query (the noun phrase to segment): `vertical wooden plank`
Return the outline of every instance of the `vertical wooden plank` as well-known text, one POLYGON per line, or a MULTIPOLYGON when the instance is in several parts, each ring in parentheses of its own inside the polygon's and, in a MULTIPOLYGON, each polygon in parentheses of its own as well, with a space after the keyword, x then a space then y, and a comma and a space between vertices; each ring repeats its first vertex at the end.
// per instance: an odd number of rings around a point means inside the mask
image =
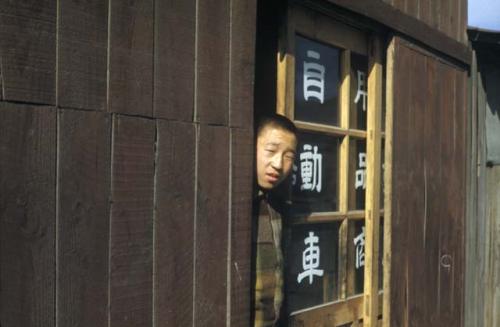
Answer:
POLYGON ((397 9, 403 12, 406 12, 406 0, 393 0, 392 3, 393 6, 397 9))
POLYGON ((392 211, 393 195, 392 191, 393 187, 392 183, 393 181, 393 149, 394 111, 394 99, 395 95, 394 91, 395 83, 394 67, 396 58, 395 53, 396 39, 392 38, 387 49, 386 72, 386 89, 385 142, 385 157, 384 161, 385 165, 384 172, 384 233, 383 238, 384 242, 383 255, 383 290, 382 327, 390 327, 391 307, 391 276, 392 254, 391 248, 392 246, 392 211))
POLYGON ((255 52, 256 6, 257 8, 257 0, 231 0, 230 43, 230 84, 229 125, 248 129, 253 127, 253 100, 254 96, 253 91, 255 52))
POLYGON ((440 6, 440 12, 438 13, 439 17, 439 30, 443 33, 449 36, 450 36, 451 30, 451 11, 450 13, 451 6, 451 2, 457 1, 455 0, 439 0, 440 6))
POLYGON ((480 241, 476 249, 477 259, 483 264, 478 266, 478 277, 477 281, 478 285, 484 285, 484 288, 477 290, 478 304, 478 308, 481 308, 481 314, 484 314, 484 322, 486 326, 491 325, 493 320, 493 312, 491 312, 491 296, 484 296, 486 290, 490 289, 491 286, 489 276, 491 269, 491 263, 485 253, 490 248, 491 238, 491 233, 487 232, 492 230, 489 219, 487 219, 487 180, 486 153, 486 96, 483 80, 484 73, 478 70, 477 83, 477 146, 478 150, 477 159, 478 176, 477 189, 477 207, 476 214, 478 225, 478 234, 480 241))
POLYGON ((193 113, 195 54, 196 0, 167 0, 165 1, 155 1, 155 17, 154 22, 155 26, 154 59, 154 116, 156 117, 186 121, 193 121, 193 113))
POLYGON ((230 312, 231 318, 228 325, 232 327, 243 326, 247 326, 250 321, 250 293, 251 257, 252 197, 253 178, 254 144, 253 129, 243 129, 231 128, 231 200, 231 242, 230 249, 231 260, 229 264, 231 292, 230 297, 230 312))
POLYGON ((448 35, 452 38, 458 40, 458 32, 460 24, 461 19, 460 8, 459 4, 460 0, 453 0, 455 1, 450 1, 449 8, 449 25, 450 25, 449 29, 449 33, 448 35))
POLYGON ((197 199, 195 237, 195 301, 194 326, 218 327, 226 325, 227 289, 228 219, 229 150, 229 135, 227 127, 220 127, 203 125, 199 127, 197 163, 197 199))
POLYGON ((426 167, 424 160, 424 138, 423 134, 427 102, 425 96, 427 78, 426 59, 421 53, 407 49, 410 57, 410 64, 407 68, 411 71, 412 81, 412 86, 410 90, 409 105, 409 124, 407 149, 409 164, 407 182, 411 191, 406 199, 409 213, 407 217, 408 231, 408 276, 408 309, 410 326, 424 326, 426 316, 425 309, 426 295, 430 293, 421 284, 422 280, 427 281, 424 264, 425 258, 425 231, 427 220, 432 219, 426 215, 426 194, 427 190, 426 167))
POLYGON ((107 82, 107 72, 108 6, 107 1, 95 0, 82 2, 73 0, 59 2, 58 52, 58 65, 57 102, 59 107, 77 108, 99 110, 105 110, 106 106, 107 82))
POLYGON ((150 326, 152 321, 152 262, 153 216, 154 154, 155 128, 153 120, 127 117, 116 115, 113 120, 112 168, 110 252, 110 327, 145 326, 150 326))
POLYGON ((158 132, 155 203, 155 275, 154 287, 155 303, 154 314, 155 326, 192 326, 193 312, 193 273, 194 223, 193 214, 194 210, 195 168, 195 130, 193 124, 185 123, 157 121, 158 132))
POLYGON ((375 37, 370 41, 371 52, 372 56, 370 57, 368 81, 368 95, 367 132, 367 159, 365 223, 365 251, 364 304, 363 323, 365 327, 376 326, 379 312, 378 307, 378 294, 379 244, 380 212, 379 208, 380 204, 379 195, 380 186, 381 148, 381 129, 383 66, 382 65, 382 42, 379 37, 375 37))
POLYGON ((432 26, 431 17, 431 4, 432 0, 419 0, 419 4, 418 8, 419 12, 419 19, 431 26, 432 26))
POLYGON ((20 1, 0 1, 0 64, 2 72, 3 96, 4 100, 46 104, 55 104, 56 34, 56 1, 41 0, 32 2, 20 1))
POLYGON ((472 54, 471 70, 468 88, 469 99, 468 108, 468 133, 467 149, 468 154, 467 167, 468 175, 467 179, 468 191, 466 222, 466 248, 465 271, 466 280, 465 283, 465 300, 464 325, 469 326, 477 322, 480 326, 484 326, 484 316, 483 311, 484 305, 482 293, 484 295, 484 283, 481 278, 479 271, 484 264, 483 254, 478 251, 478 243, 482 238, 480 232, 480 227, 484 221, 477 216, 478 172, 479 172, 477 163, 478 153, 478 127, 477 123, 478 113, 477 99, 478 91, 478 77, 476 53, 474 50, 472 54))
POLYGON ((500 318, 498 313, 500 309, 499 292, 498 286, 500 282, 500 229, 500 215, 498 193, 498 188, 500 184, 500 166, 495 166, 487 169, 487 176, 486 191, 489 196, 487 204, 488 206, 488 215, 487 219, 490 220, 491 228, 490 232, 491 244, 487 251, 492 254, 489 259, 490 261, 490 272, 491 276, 490 281, 492 287, 488 289, 488 310, 490 322, 490 326, 496 326, 500 324, 500 318))
POLYGON ((214 0, 198 1, 197 24, 196 76, 196 99, 195 120, 200 122, 207 123, 227 125, 229 113, 228 105, 229 85, 229 41, 230 9, 229 0, 218 1, 214 0))
POLYGON ((463 187, 463 178, 462 174, 466 171, 461 169, 462 162, 456 160, 465 161, 465 157, 462 157, 461 152, 457 147, 466 146, 458 141, 461 137, 458 133, 462 133, 460 118, 456 110, 457 104, 456 80, 455 69, 446 65, 443 69, 443 88, 441 94, 441 124, 440 128, 441 134, 442 180, 443 182, 441 192, 443 200, 440 221, 439 248, 440 248, 438 302, 441 324, 450 325, 456 325, 460 311, 456 311, 458 304, 461 300, 460 295, 461 291, 455 285, 463 286, 459 283, 461 271, 460 234, 462 229, 463 217, 461 210, 464 199, 462 199, 463 187))
POLYGON ((391 273, 390 278, 391 290, 390 299, 391 303, 390 306, 395 309, 391 311, 390 322, 390 326, 408 326, 408 315, 407 300, 408 240, 407 235, 408 231, 407 220, 408 210, 405 200, 411 192, 406 182, 408 171, 408 164, 407 148, 409 131, 408 126, 409 114, 407 109, 412 80, 409 72, 407 68, 410 62, 408 53, 402 45, 400 39, 396 39, 395 47, 394 78, 395 85, 394 89, 393 136, 393 179, 392 186, 394 195, 392 205, 392 216, 391 273))
POLYGON ((461 23, 459 33, 459 39, 462 43, 467 44, 468 42, 467 30, 468 22, 468 0, 460 0, 460 15, 461 23))
POLYGON ((419 6, 420 0, 405 0, 406 2, 406 14, 407 14, 418 19, 419 17, 419 6))
POLYGON ((430 21, 431 19, 431 26, 436 29, 440 29, 441 11, 441 0, 435 0, 437 1, 432 1, 430 2, 431 10, 430 21))
MULTIPOLYGON (((350 124, 351 84, 351 52, 348 50, 343 50, 341 57, 341 70, 342 78, 340 88, 340 124, 342 128, 348 129, 350 124)), ((349 209, 349 186, 350 166, 354 163, 350 159, 350 136, 345 136, 341 141, 339 167, 339 212, 347 212, 349 209)), ((339 298, 344 299, 348 296, 349 288, 348 277, 354 277, 354 272, 349 273, 349 266, 348 258, 349 222, 346 218, 341 224, 339 232, 339 241, 340 247, 339 251, 341 259, 338 261, 343 263, 339 268, 339 275, 340 291, 339 298)))
POLYGON ((293 121, 294 118, 294 107, 295 101, 294 97, 295 83, 295 58, 294 54, 295 48, 295 30, 294 11, 292 6, 288 6, 286 13, 286 18, 285 23, 280 26, 277 56, 277 73, 276 96, 276 112, 286 116, 293 121))
POLYGON ((466 145, 467 135, 466 121, 467 119, 467 98, 468 100, 467 86, 468 72, 459 68, 455 68, 455 76, 456 80, 455 87, 455 96, 456 100, 454 114, 456 118, 456 128, 454 133, 455 162, 457 165, 457 176, 456 178, 459 182, 458 186, 460 191, 456 193, 460 205, 457 205, 453 208, 456 210, 454 215, 456 226, 454 238, 454 244, 457 257, 455 263, 457 272, 455 276, 455 280, 454 285, 460 285, 455 294, 457 298, 455 302, 454 313, 454 323, 458 326, 462 326, 464 319, 464 306, 465 302, 464 295, 465 271, 465 253, 466 193, 467 186, 466 183, 466 173, 467 149, 466 145))
MULTIPOLYGON (((423 167, 424 173, 423 177, 425 189, 423 194, 424 204, 424 220, 422 221, 423 229, 423 250, 424 256, 422 264, 424 269, 420 278, 424 280, 427 286, 424 295, 423 293, 424 301, 420 303, 423 307, 425 316, 424 324, 432 324, 439 316, 437 297, 435 292, 438 288, 439 236, 440 225, 439 224, 439 218, 441 214, 441 184, 442 186, 441 173, 442 168, 440 155, 441 150, 440 121, 441 123, 440 114, 441 108, 439 100, 439 95, 441 91, 442 78, 441 71, 437 65, 437 61, 433 58, 428 58, 426 65, 427 74, 426 78, 426 86, 422 95, 426 100, 423 135, 421 141, 424 145, 424 163, 423 167)), ((419 287, 420 283, 416 283, 415 287, 419 287)))
POLYGON ((2 326, 9 327, 13 326, 26 327, 30 326, 53 327, 55 322, 55 201, 56 141, 56 117, 54 108, 0 103, 0 168, 0 260, 0 314, 2 326))
POLYGON ((153 0, 133 0, 129 1, 111 1, 109 29, 109 60, 108 64, 109 74, 109 90, 108 107, 110 112, 124 113, 148 116, 152 116, 153 78, 153 37, 154 31, 153 0))
POLYGON ((108 115, 103 113, 66 110, 61 110, 59 114, 58 143, 58 230, 57 247, 58 251, 57 296, 57 326, 108 326, 108 263, 109 211, 110 151, 110 121, 108 115))

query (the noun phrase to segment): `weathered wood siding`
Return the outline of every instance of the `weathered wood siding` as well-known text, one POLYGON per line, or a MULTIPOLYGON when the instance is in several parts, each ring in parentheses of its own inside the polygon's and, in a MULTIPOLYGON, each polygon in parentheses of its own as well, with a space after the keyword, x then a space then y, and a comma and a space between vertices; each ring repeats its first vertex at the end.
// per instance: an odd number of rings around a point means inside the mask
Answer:
POLYGON ((445 34, 446 35, 463 43, 467 43, 466 27, 467 29, 467 0, 382 0, 391 5, 400 11, 421 21, 445 34))
POLYGON ((401 39, 395 38, 393 88, 394 115, 392 200, 391 289, 390 296, 391 314, 391 326, 462 326, 463 321, 464 285, 464 261, 466 149, 466 126, 467 72, 401 39))
POLYGON ((55 1, 39 1, 2 1, 0 8, 0 321, 1 327, 53 326, 138 327, 157 326, 245 326, 249 323, 250 232, 253 161, 253 91, 256 0, 232 0, 204 2, 188 1, 63 1, 57 7, 55 1))
POLYGON ((499 103, 498 88, 500 80, 500 68, 498 58, 500 47, 495 43, 498 38, 498 33, 470 31, 471 42, 474 49, 474 57, 469 84, 471 93, 470 112, 471 117, 470 148, 469 188, 466 251, 466 279, 465 326, 478 326, 491 327, 500 325, 500 198, 499 194, 500 186, 500 168, 493 155, 499 151, 489 142, 493 138, 498 139, 500 120, 497 113, 500 109, 499 103))

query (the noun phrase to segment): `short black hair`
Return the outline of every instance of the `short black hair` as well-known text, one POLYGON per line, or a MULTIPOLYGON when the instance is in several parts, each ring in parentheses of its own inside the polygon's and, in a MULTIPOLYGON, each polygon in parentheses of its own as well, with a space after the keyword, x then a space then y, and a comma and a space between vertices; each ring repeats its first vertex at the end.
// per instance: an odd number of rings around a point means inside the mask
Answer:
POLYGON ((275 113, 271 114, 267 114, 263 116, 258 119, 258 123, 256 127, 256 137, 258 137, 265 128, 270 126, 271 127, 282 129, 291 133, 297 138, 297 129, 293 122, 285 116, 275 113))

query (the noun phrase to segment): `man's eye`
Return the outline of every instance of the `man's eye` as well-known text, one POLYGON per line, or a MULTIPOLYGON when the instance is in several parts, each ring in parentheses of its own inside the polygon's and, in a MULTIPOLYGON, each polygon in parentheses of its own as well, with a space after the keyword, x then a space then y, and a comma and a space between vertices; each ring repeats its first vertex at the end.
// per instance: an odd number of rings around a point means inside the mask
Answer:
POLYGON ((285 158, 292 161, 296 158, 295 157, 293 154, 287 154, 286 156, 285 154, 285 158))
POLYGON ((274 154, 276 151, 275 149, 265 149, 266 152, 274 154))

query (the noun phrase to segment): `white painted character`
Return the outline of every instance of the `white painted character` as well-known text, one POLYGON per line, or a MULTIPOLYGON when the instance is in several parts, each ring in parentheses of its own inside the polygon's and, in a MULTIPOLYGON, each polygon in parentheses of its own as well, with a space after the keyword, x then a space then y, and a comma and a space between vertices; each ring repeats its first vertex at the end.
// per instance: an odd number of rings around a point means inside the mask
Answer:
MULTIPOLYGON (((324 101, 325 77, 325 67, 319 63, 311 61, 309 62, 304 61, 303 66, 303 88, 304 98, 306 102, 311 98, 318 100, 322 105, 324 101)), ((316 61, 320 59, 320 55, 317 51, 307 50, 307 57, 311 59, 316 61)))
POLYGON ((303 152, 301 152, 299 157, 300 159, 301 186, 301 190, 305 190, 312 191, 321 192, 322 186, 322 154, 318 152, 318 147, 307 144, 303 144, 303 152))
POLYGON ((303 253, 302 264, 303 268, 303 272, 299 273, 297 278, 297 282, 300 283, 304 278, 309 277, 309 284, 312 284, 314 276, 323 276, 324 272, 322 269, 318 269, 320 265, 320 249, 318 245, 319 241, 319 237, 314 235, 314 232, 309 232, 309 236, 304 239, 305 246, 307 246, 303 253))
POLYGON ((362 189, 366 189, 366 153, 361 151, 358 155, 358 165, 359 169, 356 170, 355 175, 355 189, 358 189, 362 187, 362 189))
POLYGON ((366 73, 361 71, 357 70, 357 81, 358 81, 356 97, 355 96, 354 102, 357 104, 362 97, 363 104, 363 108, 362 106, 363 111, 366 111, 367 98, 366 79, 366 73))
POLYGON ((365 228, 363 225, 362 230, 362 232, 354 238, 355 252, 355 265, 356 269, 358 269, 363 266, 364 266, 365 260, 365 254, 364 250, 365 240, 365 228))

